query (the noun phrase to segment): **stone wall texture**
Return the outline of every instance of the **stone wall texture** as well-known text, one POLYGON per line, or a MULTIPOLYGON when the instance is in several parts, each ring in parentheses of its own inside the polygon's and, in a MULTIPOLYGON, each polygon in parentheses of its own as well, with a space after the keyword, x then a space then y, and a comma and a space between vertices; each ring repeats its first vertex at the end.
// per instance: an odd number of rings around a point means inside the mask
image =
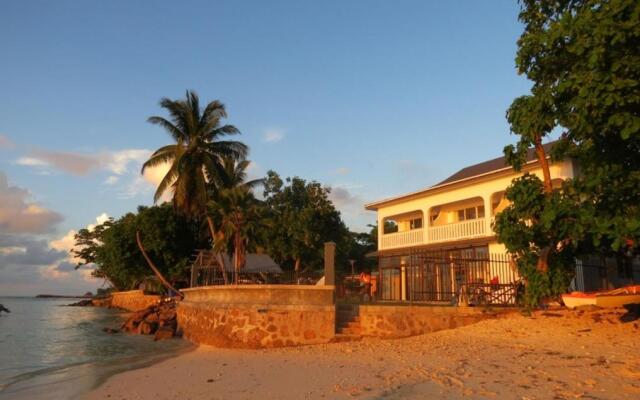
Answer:
POLYGON ((418 335, 445 329, 451 329, 475 323, 485 319, 497 318, 512 310, 490 311, 478 308, 430 306, 401 306, 379 305, 360 305, 359 310, 361 332, 363 336, 372 336, 384 338, 399 338, 418 335))
POLYGON ((142 290, 131 290, 133 291, 117 292, 112 293, 110 304, 110 307, 119 308, 129 311, 140 311, 152 305, 158 304, 160 301, 160 295, 150 295, 144 294, 142 290))
POLYGON ((326 343, 331 341, 335 334, 335 307, 333 303, 334 287, 273 285, 240 285, 236 286, 205 287, 184 290, 185 297, 178 305, 177 313, 178 323, 184 337, 198 344, 206 344, 221 347, 248 348, 265 348, 326 343))

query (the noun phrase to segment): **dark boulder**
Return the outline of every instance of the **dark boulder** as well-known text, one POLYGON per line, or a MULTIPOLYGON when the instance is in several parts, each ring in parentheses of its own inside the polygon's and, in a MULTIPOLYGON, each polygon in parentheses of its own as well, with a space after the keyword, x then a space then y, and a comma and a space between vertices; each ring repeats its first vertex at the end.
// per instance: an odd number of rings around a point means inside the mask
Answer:
POLYGON ((132 314, 122 325, 122 331, 148 335, 155 334, 154 340, 161 340, 175 336, 178 329, 176 314, 176 304, 173 300, 159 305, 151 306, 145 309, 132 314))
POLYGON ((174 337, 175 333, 175 328, 168 325, 163 325, 163 326, 159 328, 156 332, 154 337, 154 341, 169 339, 174 337))

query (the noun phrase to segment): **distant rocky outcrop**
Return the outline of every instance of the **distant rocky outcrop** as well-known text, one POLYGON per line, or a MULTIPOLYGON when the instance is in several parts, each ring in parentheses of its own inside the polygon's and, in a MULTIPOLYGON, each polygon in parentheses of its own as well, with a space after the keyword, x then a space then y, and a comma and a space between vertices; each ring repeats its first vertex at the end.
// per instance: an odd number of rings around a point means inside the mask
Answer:
POLYGON ((121 327, 122 331, 148 335, 154 334, 154 340, 161 340, 171 338, 178 334, 178 329, 176 315, 176 301, 169 301, 157 305, 153 305, 143 310, 133 313, 121 327))
POLYGON ((81 307, 88 306, 92 306, 94 305, 92 299, 88 298, 90 299, 84 299, 79 301, 75 303, 68 304, 67 306, 76 306, 81 307))

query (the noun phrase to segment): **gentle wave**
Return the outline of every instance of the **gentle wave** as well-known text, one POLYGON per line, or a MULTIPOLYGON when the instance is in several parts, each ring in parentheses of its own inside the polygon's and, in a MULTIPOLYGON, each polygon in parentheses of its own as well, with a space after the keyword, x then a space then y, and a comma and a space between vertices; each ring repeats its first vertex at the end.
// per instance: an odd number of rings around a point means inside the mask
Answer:
POLYGON ((58 307, 71 301, 56 299, 49 300, 20 298, 0 298, 0 302, 9 308, 13 313, 0 317, 0 399, 44 399, 77 398, 101 384, 113 374, 144 367, 194 348, 190 343, 179 339, 156 342, 149 336, 118 334, 113 335, 103 332, 103 328, 120 326, 127 314, 114 310, 90 307, 58 307))

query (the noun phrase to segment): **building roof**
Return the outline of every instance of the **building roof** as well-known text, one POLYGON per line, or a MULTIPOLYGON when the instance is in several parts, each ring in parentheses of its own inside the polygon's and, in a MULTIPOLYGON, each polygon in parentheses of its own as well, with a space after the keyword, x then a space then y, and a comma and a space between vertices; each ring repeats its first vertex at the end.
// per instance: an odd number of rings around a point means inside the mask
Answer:
MULTIPOLYGON (((385 199, 365 205, 365 209, 371 210, 375 210, 383 204, 408 197, 426 193, 432 190, 454 184, 459 182, 468 181, 493 173, 501 171, 508 170, 512 168, 506 161, 506 157, 502 156, 494 159, 469 166, 458 171, 444 180, 432 186, 413 192, 385 199)), ((537 162, 534 148, 530 148, 527 153, 526 159, 525 163, 532 163, 537 162)), ((556 140, 543 145, 547 154, 555 144, 556 140)))
MULTIPOLYGON (((252 273, 262 272, 267 273, 281 273, 283 272, 280 266, 270 257, 266 254, 247 253, 245 257, 245 264, 241 272, 252 273)), ((194 254, 192 260, 194 264, 203 267, 205 266, 210 267, 218 265, 218 261, 215 253, 209 249, 199 249, 194 254)), ((233 263, 233 258, 227 254, 222 254, 227 272, 234 270, 233 263)))
MULTIPOLYGON (((458 171, 444 180, 431 187, 435 187, 450 183, 482 175, 507 168, 511 167, 506 161, 506 157, 502 156, 494 159, 469 166, 458 171)), ((527 153, 526 162, 528 162, 536 160, 535 148, 530 148, 527 153)), ((556 142, 554 141, 543 145, 544 149, 548 153, 556 142)))
MULTIPOLYGON (((256 272, 279 273, 283 272, 280 266, 273 261, 273 259, 266 254, 247 253, 245 259, 245 264, 241 271, 248 273, 256 272)), ((233 260, 228 254, 224 254, 227 269, 233 270, 233 260)))

